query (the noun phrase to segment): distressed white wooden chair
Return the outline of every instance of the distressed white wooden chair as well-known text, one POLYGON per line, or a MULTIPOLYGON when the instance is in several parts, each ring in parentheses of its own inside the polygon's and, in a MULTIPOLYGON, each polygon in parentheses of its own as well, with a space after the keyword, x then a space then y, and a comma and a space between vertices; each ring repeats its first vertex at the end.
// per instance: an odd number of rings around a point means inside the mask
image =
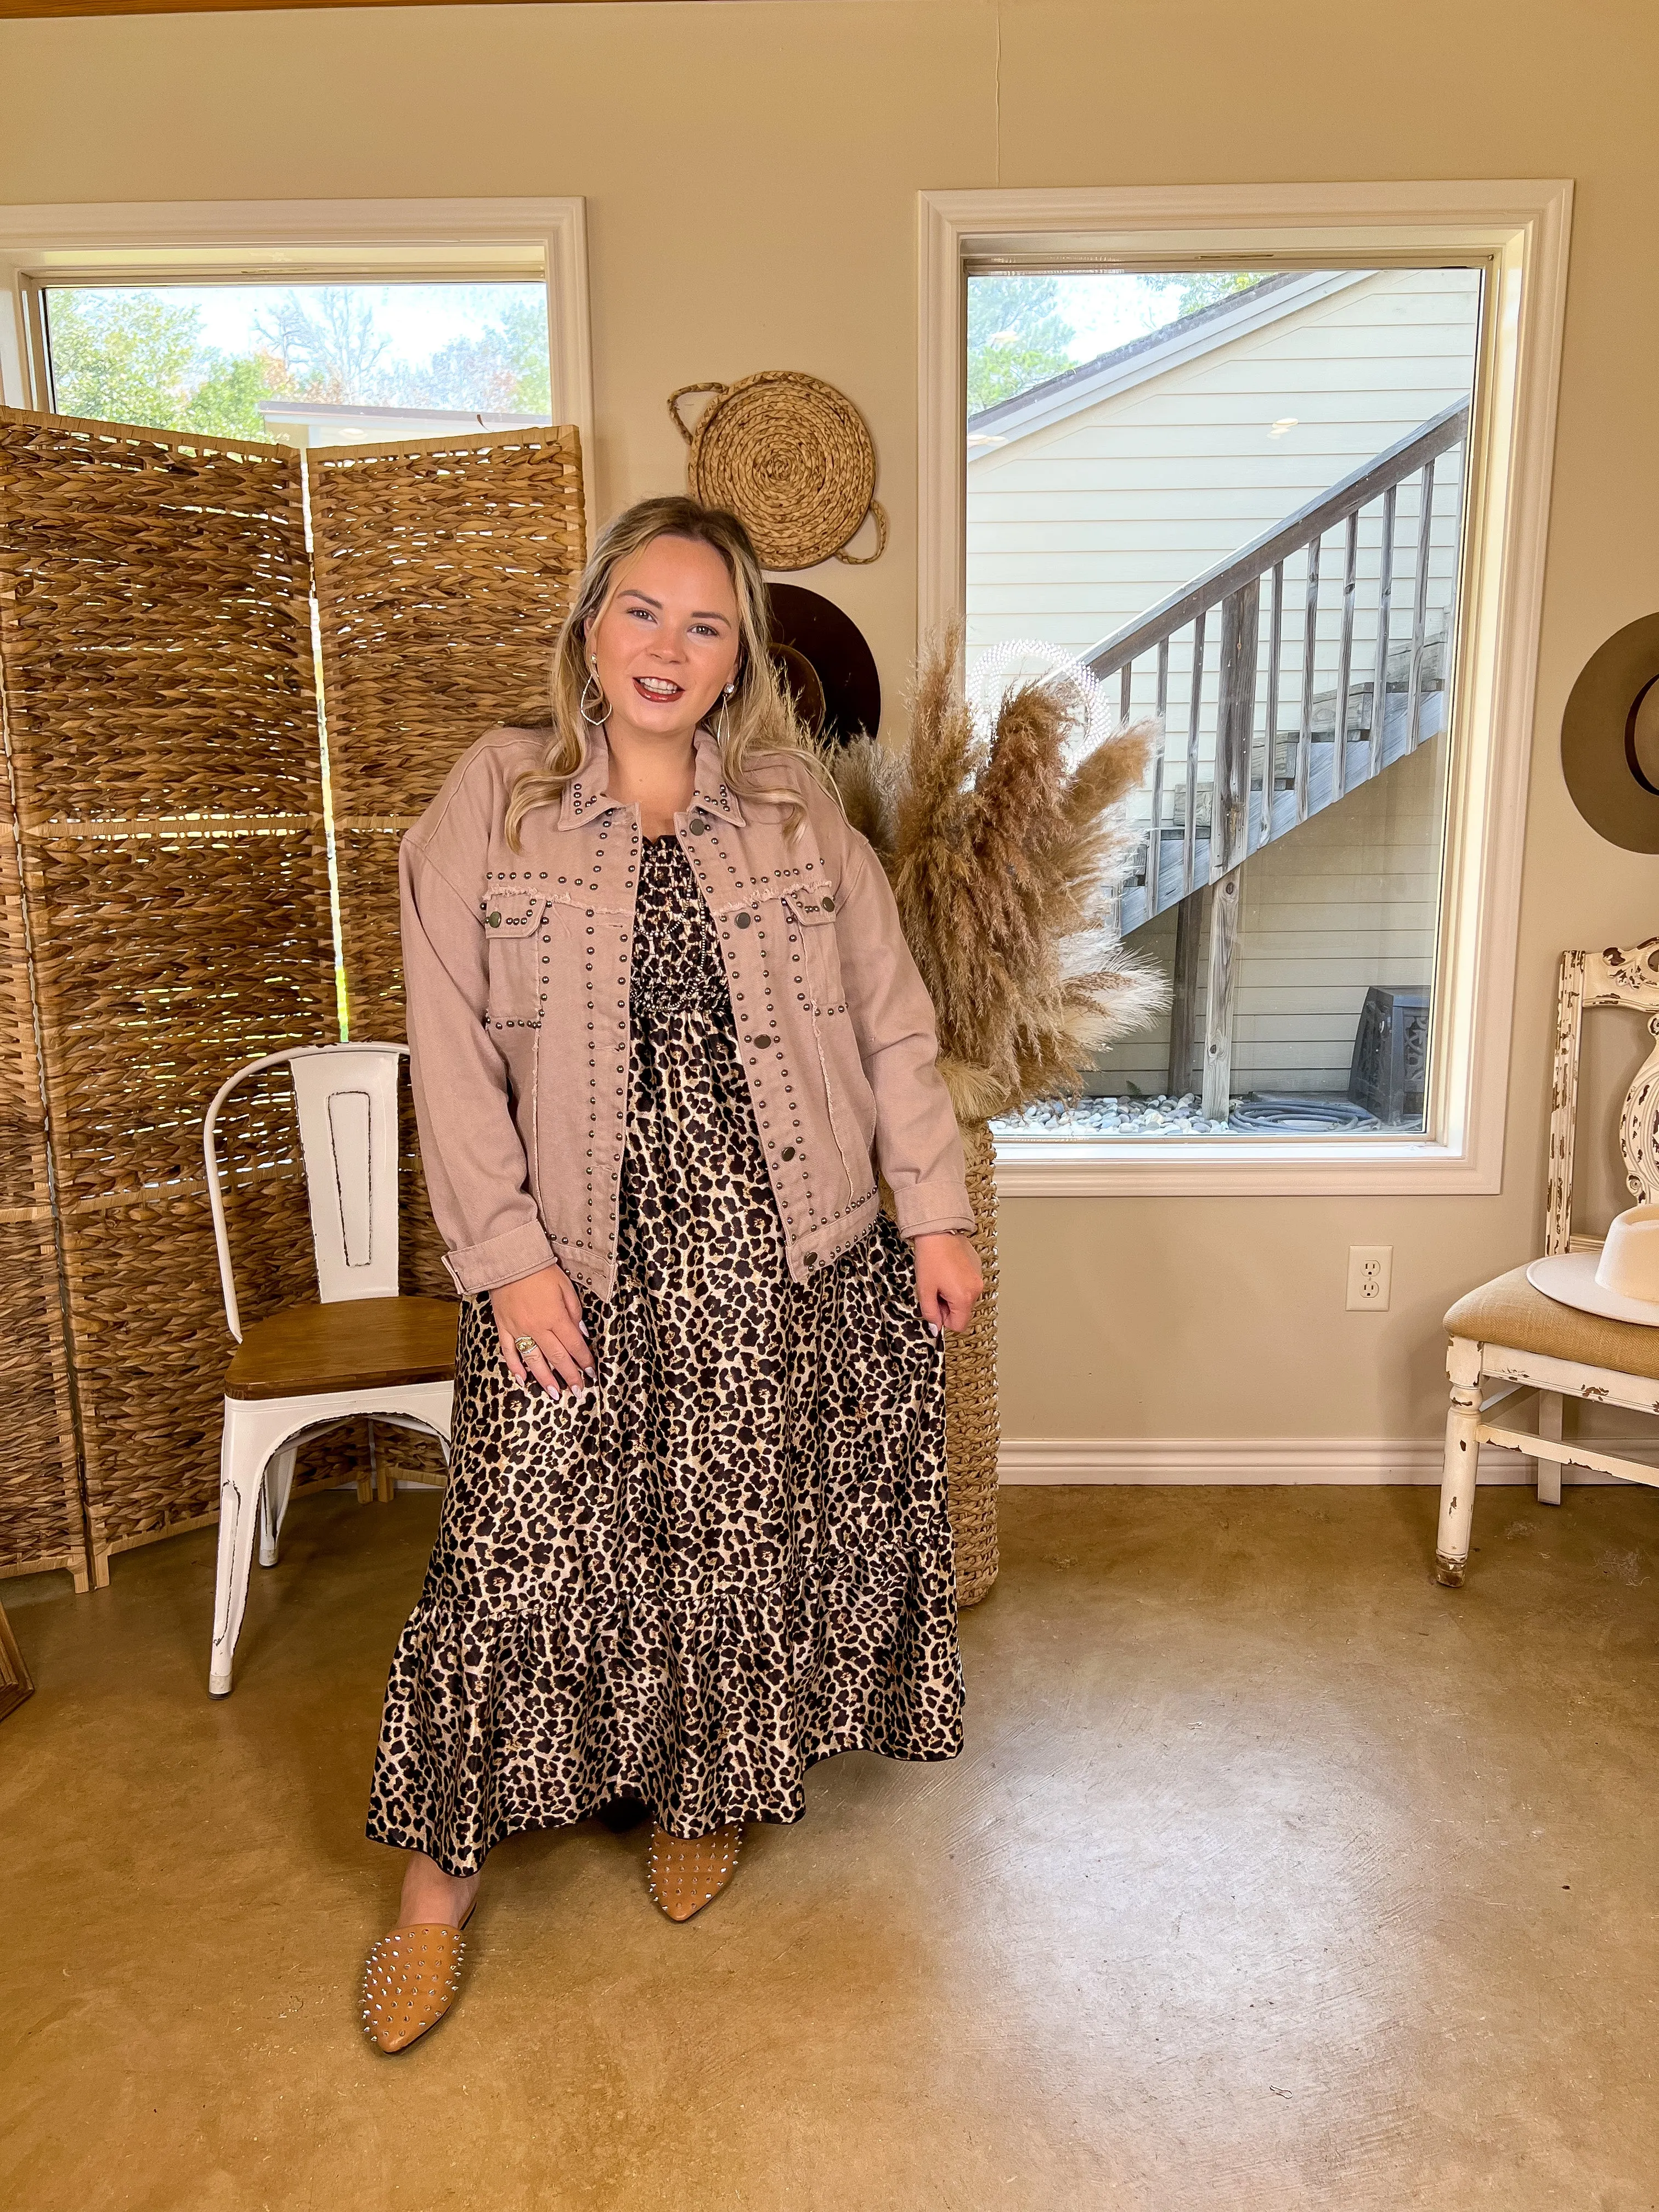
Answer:
MULTIPOLYGON (((1485 1441, 1517 1449, 1535 1460, 1538 1502, 1559 1504, 1561 1466, 1577 1466, 1650 1486, 1659 1486, 1659 1469, 1563 1441, 1563 1403, 1568 1398, 1659 1413, 1659 1328, 1607 1318, 1555 1301, 1532 1286, 1523 1266, 1460 1298, 1445 1316, 1451 1389, 1437 1551, 1437 1579, 1449 1589, 1463 1585, 1468 1560, 1480 1445, 1485 1441), (1538 1394, 1536 1433, 1494 1425, 1484 1417, 1501 1405, 1530 1392, 1538 1394)), ((1631 947, 1563 955, 1555 1048, 1545 1246, 1547 1255, 1598 1249, 1601 1240, 1572 1233, 1573 1167, 1583 1011, 1586 1006, 1628 1008, 1645 1014, 1655 1046, 1631 1085, 1620 1113, 1620 1143, 1629 1191, 1642 1203, 1659 1199, 1659 937, 1631 947)))
POLYGON ((448 1462, 458 1308, 448 1301, 398 1295, 398 1083, 404 1045, 368 1042, 300 1048, 260 1058, 239 1069, 217 1091, 204 1120, 204 1147, 227 1321, 236 1346, 225 1375, 217 1572, 210 1678, 213 1695, 228 1694, 257 1530, 262 1565, 274 1565, 300 1444, 327 1429, 361 1417, 434 1434, 448 1462), (216 1129, 222 1107, 237 1086, 258 1073, 286 1065, 296 1100, 319 1290, 319 1303, 285 1308, 244 1328, 240 1316, 223 1204, 216 1129))

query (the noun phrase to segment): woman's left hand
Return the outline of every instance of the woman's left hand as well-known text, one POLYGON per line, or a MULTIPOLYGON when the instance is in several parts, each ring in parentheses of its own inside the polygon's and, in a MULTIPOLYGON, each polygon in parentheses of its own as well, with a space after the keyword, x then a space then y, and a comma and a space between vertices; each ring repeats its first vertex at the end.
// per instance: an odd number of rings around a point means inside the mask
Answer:
POLYGON ((919 1235, 912 1240, 920 1310, 936 1335, 941 1326, 958 1334, 968 1329, 985 1283, 977 1252, 967 1236, 947 1232, 919 1235))

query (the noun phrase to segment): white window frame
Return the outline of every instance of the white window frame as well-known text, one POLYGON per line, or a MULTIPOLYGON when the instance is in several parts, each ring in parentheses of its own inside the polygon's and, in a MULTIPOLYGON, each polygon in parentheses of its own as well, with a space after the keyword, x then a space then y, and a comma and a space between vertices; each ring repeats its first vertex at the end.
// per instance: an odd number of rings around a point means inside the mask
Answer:
POLYGON ((0 207, 0 403, 43 410, 51 404, 39 295, 52 284, 204 284, 215 282, 310 283, 390 281, 541 282, 547 293, 552 422, 575 424, 580 432, 586 498, 592 512, 592 390, 585 202, 578 198, 545 198, 205 202, 0 207))
POLYGON ((1006 1194, 1493 1194, 1501 1188, 1522 867, 1572 195, 1568 179, 1369 185, 1157 187, 924 192, 919 196, 919 621, 923 635, 937 632, 965 606, 965 277, 970 266, 1379 266, 1439 262, 1480 266, 1487 276, 1471 424, 1470 466, 1430 1083, 1424 1133, 1354 1138, 1097 1139, 998 1138, 997 1188, 1006 1194))

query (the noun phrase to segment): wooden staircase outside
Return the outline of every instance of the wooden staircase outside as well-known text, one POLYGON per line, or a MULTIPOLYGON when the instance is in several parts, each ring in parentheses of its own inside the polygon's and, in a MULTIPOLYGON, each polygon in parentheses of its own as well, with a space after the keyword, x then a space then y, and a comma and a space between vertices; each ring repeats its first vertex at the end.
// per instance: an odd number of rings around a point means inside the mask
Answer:
MULTIPOLYGON (((1224 1121, 1231 1109, 1232 1006, 1243 861, 1340 799, 1445 728, 1449 625, 1430 593, 1437 463, 1465 445, 1469 408, 1452 405, 1086 654, 1086 664, 1099 679, 1117 678, 1122 718, 1143 710, 1148 688, 1158 726, 1138 879, 1120 893, 1120 924, 1126 935, 1172 907, 1178 909, 1169 1079, 1171 1093, 1184 1091, 1196 1044, 1199 942, 1207 915, 1210 955, 1204 997, 1203 1114, 1224 1121), (1361 539, 1376 530, 1376 573, 1364 586, 1376 629, 1366 671, 1355 668, 1361 539), (1340 611, 1334 665, 1322 684, 1320 614, 1340 585, 1340 611), (1175 732, 1169 732, 1172 649, 1187 693, 1175 732), (1415 550, 1402 580, 1399 526, 1402 490, 1415 550), (1302 572, 1287 592, 1286 567, 1295 562, 1302 572)), ((1439 489, 1442 514, 1461 489, 1461 466, 1443 472, 1439 489)))

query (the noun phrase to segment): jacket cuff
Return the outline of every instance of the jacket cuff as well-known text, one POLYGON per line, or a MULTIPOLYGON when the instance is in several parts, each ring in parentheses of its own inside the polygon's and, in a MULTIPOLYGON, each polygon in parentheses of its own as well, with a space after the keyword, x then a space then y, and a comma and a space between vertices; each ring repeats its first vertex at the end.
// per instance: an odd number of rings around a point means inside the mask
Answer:
POLYGON ((922 1234, 957 1231, 973 1231, 976 1225, 964 1183, 952 1178, 938 1178, 908 1186, 895 1193, 895 1218, 900 1234, 908 1240, 922 1234))
POLYGON ((445 1255, 445 1266, 463 1297, 489 1291, 525 1278, 554 1263, 554 1256, 550 1240, 538 1221, 531 1221, 487 1242, 452 1250, 445 1255))

